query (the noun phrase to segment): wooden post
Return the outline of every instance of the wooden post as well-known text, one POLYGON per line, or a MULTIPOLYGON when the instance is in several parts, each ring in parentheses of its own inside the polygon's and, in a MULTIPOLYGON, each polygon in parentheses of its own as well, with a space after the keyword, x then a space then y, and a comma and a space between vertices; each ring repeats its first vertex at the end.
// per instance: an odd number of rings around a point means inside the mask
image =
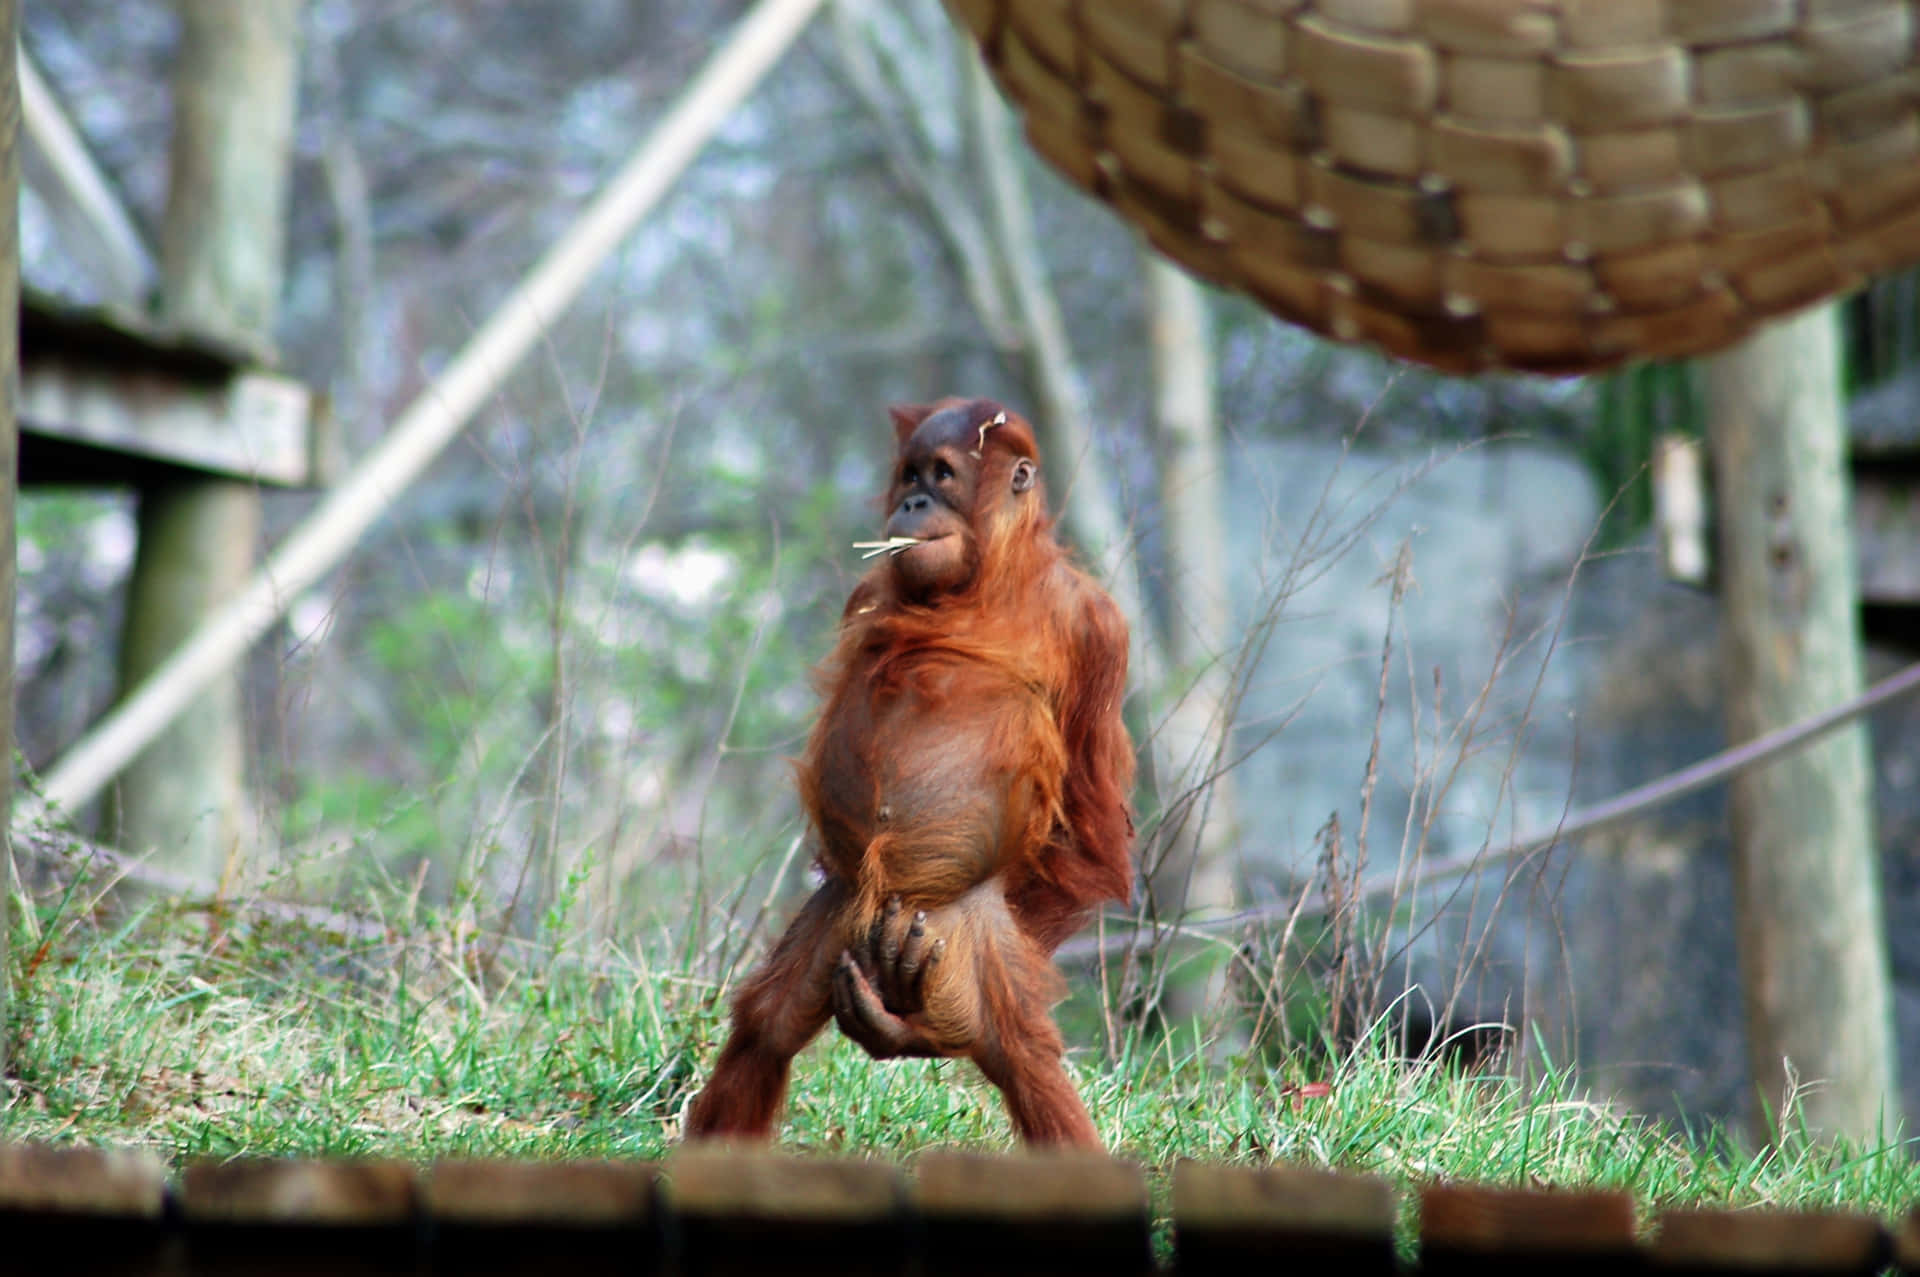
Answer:
MULTIPOLYGON (((1238 904, 1235 857, 1235 800, 1231 774, 1221 770, 1235 710, 1223 462, 1215 400, 1215 371, 1206 295, 1191 277, 1144 247, 1142 253, 1155 383, 1154 437, 1165 542, 1168 676, 1151 691, 1155 708, 1154 782, 1160 829, 1145 864, 1157 916, 1167 919, 1226 914, 1238 904)), ((1200 1014, 1226 991, 1229 964, 1218 950, 1170 976, 1159 1005, 1166 1022, 1176 1025, 1200 1014)))
MULTIPOLYGON (((20 110, 17 64, 19 0, 0 0, 0 103, 0 368, 5 372, 0 397, 0 815, 9 827, 0 833, 0 1025, 6 1024, 11 966, 8 949, 13 880, 11 818, 14 765, 14 631, 16 574, 17 418, 18 380, 19 251, 18 228, 19 182, 18 138, 20 110)), ((5 1034, 0 1033, 0 1073, 7 1069, 5 1034)))
MULTIPOLYGON (((1814 1136, 1875 1137, 1896 1095, 1889 986, 1866 728, 1858 722, 1794 754, 1734 777, 1730 789, 1736 913, 1750 1064, 1760 1100, 1772 1112, 1796 1083, 1799 1117, 1814 1136)), ((1706 364, 1717 512, 1726 732, 1737 744, 1847 700, 1861 692, 1862 668, 1834 307, 1822 306, 1770 327, 1706 364)))
MULTIPOLYGON (((173 88, 175 107, 169 195, 162 237, 161 314, 184 328, 269 354, 283 276, 284 211, 296 90, 299 0, 179 0, 182 29, 173 88)), ((129 589, 120 655, 121 692, 138 686, 212 611, 248 584, 260 538, 260 501, 252 485, 211 479, 153 486, 140 494, 140 546, 129 589)), ((232 670, 218 680, 122 775, 113 840, 134 851, 157 850, 161 864, 204 878, 214 877, 247 838, 244 718, 241 674, 232 670)))

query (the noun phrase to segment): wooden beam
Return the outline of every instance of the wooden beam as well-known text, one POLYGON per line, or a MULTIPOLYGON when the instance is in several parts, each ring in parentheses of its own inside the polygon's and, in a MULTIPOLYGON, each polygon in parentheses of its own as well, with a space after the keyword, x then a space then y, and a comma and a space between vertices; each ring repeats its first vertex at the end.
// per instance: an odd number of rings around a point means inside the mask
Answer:
MULTIPOLYGON (((245 482, 290 487, 314 486, 322 480, 313 427, 319 412, 316 394, 293 378, 262 372, 243 372, 224 381, 198 382, 145 369, 110 366, 76 358, 36 358, 21 368, 19 400, 20 429, 49 441, 74 444, 135 459, 120 480, 133 481, 139 458, 245 482)), ((23 481, 30 483, 76 478, 113 478, 110 461, 88 476, 44 472, 36 463, 35 440, 24 441, 23 481)))

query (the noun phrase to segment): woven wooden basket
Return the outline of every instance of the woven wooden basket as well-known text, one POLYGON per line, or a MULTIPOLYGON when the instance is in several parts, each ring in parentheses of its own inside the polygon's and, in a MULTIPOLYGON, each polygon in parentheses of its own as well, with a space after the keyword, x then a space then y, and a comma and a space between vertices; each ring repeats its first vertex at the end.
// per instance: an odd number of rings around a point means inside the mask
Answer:
POLYGON ((1700 354, 1733 341, 1761 322, 1920 259, 1920 74, 1913 0, 946 0, 979 43, 1035 148, 1072 181, 1112 204, 1163 252, 1203 278, 1250 293, 1280 317, 1455 373, 1501 366, 1573 374, 1636 358, 1700 354))

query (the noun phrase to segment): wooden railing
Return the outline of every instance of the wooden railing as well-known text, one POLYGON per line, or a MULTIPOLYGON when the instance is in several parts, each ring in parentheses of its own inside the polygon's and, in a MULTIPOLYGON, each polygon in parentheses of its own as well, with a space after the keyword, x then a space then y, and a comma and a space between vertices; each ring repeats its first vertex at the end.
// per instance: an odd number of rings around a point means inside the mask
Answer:
POLYGON ((0 1272, 167 1274, 307 1273, 586 1274, 985 1274, 1152 1273, 1365 1277, 1402 1271, 1433 1274, 1656 1272, 1672 1274, 1920 1274, 1920 1206, 1893 1228, 1864 1213, 1679 1210, 1643 1220, 1628 1193, 1432 1185, 1405 1203, 1385 1180, 1299 1168, 1179 1163, 1171 1174, 1170 1237, 1156 1254, 1153 1205, 1143 1169, 1125 1161, 1075 1154, 921 1153, 908 1169, 883 1161, 824 1159, 714 1146, 679 1150, 661 1163, 442 1161, 421 1169, 398 1161, 213 1160, 189 1162, 176 1178, 147 1153, 0 1143, 0 1272), (1412 1266, 1398 1260, 1393 1233, 1401 1206, 1417 1207, 1419 1248, 1412 1266))

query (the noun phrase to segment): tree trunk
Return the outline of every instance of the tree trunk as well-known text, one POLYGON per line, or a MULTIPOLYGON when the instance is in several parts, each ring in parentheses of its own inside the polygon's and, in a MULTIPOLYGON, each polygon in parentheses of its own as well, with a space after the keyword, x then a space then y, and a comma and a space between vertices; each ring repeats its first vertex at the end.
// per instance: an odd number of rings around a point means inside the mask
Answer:
MULTIPOLYGON (((297 76, 298 0, 180 0, 182 28, 174 81, 175 112, 169 196, 162 236, 161 314, 184 328, 269 355, 283 274, 284 215, 297 76)), ((216 479, 154 486, 141 493, 140 538, 122 639, 120 677, 123 694, 140 683, 218 606, 248 583, 260 534, 259 498, 253 487, 216 479)), ((201 877, 215 876, 246 838, 245 743, 241 672, 232 671, 213 683, 121 776, 114 840, 134 851, 155 849, 166 866, 201 877)))
MULTIPOLYGON (((1729 790, 1735 861, 1735 903, 1750 1061, 1760 1100, 1772 1114, 1796 1083, 1800 1119, 1815 1136, 1874 1136, 1896 1096, 1887 965, 1866 728, 1858 722, 1811 746, 1735 778, 1729 790)), ((1846 700, 1863 686, 1835 309, 1827 304, 1768 328, 1731 351, 1706 361, 1718 524, 1727 736, 1735 744, 1846 700)))
MULTIPOLYGON (((1232 777, 1219 772, 1232 715, 1232 667, 1228 645, 1231 616, 1227 583, 1225 509, 1211 341, 1204 291, 1192 279, 1153 252, 1142 249, 1156 390, 1154 427, 1167 571, 1167 677, 1155 691, 1157 836, 1147 867, 1156 916, 1169 919, 1231 911, 1237 903, 1232 777)), ((1172 978, 1162 998, 1162 1011, 1171 1023, 1193 1017, 1224 990, 1226 965, 1210 960, 1172 978)))
POLYGON ((1231 713, 1232 672, 1221 455, 1215 406, 1212 352, 1203 290, 1177 268, 1148 251, 1143 253, 1156 387, 1155 438, 1167 568, 1169 678, 1156 695, 1168 773, 1156 778, 1161 808, 1168 823, 1162 834, 1163 856, 1152 883, 1165 917, 1191 910, 1231 909, 1235 903, 1232 829, 1234 821, 1230 777, 1217 775, 1231 713))
POLYGON ((0 1076, 8 1071, 6 1027, 12 968, 9 952, 14 872, 11 821, 14 768, 14 633, 16 578, 16 545, 19 250, 18 230, 19 178, 18 138, 20 105, 17 63, 19 6, 16 0, 0 0, 0 369, 4 369, 4 389, 0 391, 0 1076))
POLYGON ((1155 689, 1164 681, 1166 661, 1148 607, 1132 530, 1121 510, 1115 485, 1106 482, 1094 440, 1092 407, 1073 352, 1066 322, 1050 285, 1021 168, 1022 146, 1017 123, 1000 97, 978 54, 968 55, 969 101, 977 124, 991 222, 1026 338, 1029 368, 1039 399, 1039 412, 1030 415, 1039 437, 1050 496, 1068 533, 1080 547, 1127 620, 1131 631, 1130 676, 1133 686, 1155 689))

